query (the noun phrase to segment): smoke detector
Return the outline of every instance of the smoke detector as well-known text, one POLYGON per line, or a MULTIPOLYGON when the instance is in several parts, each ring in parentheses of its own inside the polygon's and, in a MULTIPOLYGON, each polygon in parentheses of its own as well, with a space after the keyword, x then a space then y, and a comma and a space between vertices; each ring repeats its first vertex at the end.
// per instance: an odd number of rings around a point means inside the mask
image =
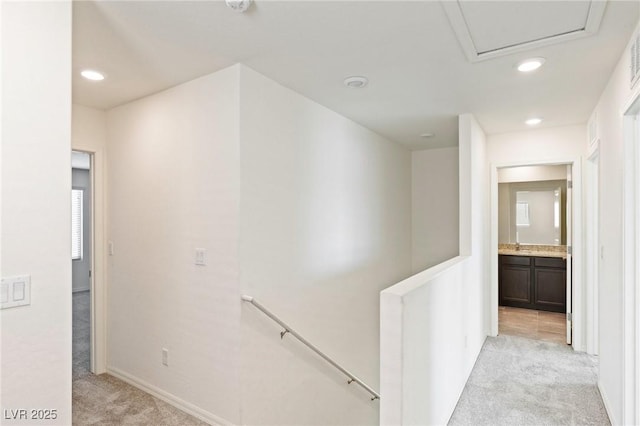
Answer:
POLYGON ((366 77, 362 76, 353 76, 345 78, 344 82, 345 86, 349 87, 350 88, 363 88, 368 84, 368 80, 366 77))
POLYGON ((251 0, 225 0, 227 6, 233 10, 237 12, 244 12, 249 8, 251 4, 251 0))

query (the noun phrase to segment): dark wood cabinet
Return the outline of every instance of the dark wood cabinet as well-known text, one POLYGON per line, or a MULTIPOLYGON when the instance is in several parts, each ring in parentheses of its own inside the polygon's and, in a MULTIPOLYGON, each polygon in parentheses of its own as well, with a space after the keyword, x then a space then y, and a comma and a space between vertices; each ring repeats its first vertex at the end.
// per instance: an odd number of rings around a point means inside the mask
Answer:
POLYGON ((553 258, 521 256, 499 255, 499 305, 558 312, 566 312, 566 260, 561 258, 553 258))

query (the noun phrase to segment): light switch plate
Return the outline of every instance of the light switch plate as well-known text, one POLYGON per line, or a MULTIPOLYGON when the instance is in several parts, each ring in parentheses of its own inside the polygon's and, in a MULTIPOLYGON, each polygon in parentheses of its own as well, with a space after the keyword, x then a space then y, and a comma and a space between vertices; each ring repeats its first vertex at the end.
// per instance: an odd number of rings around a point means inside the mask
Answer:
POLYGON ((1 297, 1 309, 30 305, 30 288, 31 284, 29 275, 22 276, 18 276, 2 278, 0 295, 1 297))

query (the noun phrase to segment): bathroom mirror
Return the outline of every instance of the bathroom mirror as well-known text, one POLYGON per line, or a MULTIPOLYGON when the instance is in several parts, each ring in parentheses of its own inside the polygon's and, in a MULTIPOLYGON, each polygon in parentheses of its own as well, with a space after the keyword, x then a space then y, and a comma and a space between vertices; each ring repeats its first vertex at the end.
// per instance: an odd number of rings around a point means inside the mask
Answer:
POLYGON ((541 181, 539 182, 523 182, 500 184, 499 203, 501 207, 499 220, 500 224, 499 243, 505 243, 536 244, 541 245, 566 245, 566 210, 565 206, 566 190, 566 181, 541 181))

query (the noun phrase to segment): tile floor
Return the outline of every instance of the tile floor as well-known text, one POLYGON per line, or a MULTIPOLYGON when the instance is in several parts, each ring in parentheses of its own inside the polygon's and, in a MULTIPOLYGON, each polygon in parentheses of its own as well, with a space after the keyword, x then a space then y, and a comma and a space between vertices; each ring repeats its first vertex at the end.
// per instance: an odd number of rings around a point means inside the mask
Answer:
POLYGON ((562 344, 566 344, 566 327, 565 314, 559 313, 517 308, 501 306, 499 308, 499 334, 524 337, 527 338, 562 344))

